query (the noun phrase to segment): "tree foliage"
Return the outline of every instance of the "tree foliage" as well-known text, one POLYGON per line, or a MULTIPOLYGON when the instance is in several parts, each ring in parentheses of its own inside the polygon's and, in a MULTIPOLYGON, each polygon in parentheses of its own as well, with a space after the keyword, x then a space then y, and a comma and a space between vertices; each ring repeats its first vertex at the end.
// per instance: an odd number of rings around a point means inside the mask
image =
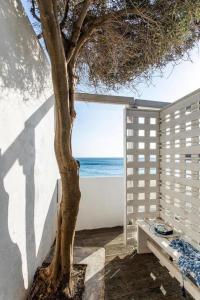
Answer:
POLYGON ((57 15, 66 49, 71 46, 75 47, 81 44, 81 48, 77 51, 76 64, 76 73, 79 83, 83 78, 87 77, 92 85, 97 86, 103 85, 109 88, 113 88, 133 83, 135 78, 142 77, 148 78, 153 70, 164 67, 168 62, 175 62, 183 57, 186 52, 192 48, 199 39, 200 35, 200 0, 108 0, 99 0, 89 1, 87 12, 80 30, 80 35, 76 42, 72 41, 73 32, 77 29, 76 24, 87 1, 65 0, 57 0, 57 15))

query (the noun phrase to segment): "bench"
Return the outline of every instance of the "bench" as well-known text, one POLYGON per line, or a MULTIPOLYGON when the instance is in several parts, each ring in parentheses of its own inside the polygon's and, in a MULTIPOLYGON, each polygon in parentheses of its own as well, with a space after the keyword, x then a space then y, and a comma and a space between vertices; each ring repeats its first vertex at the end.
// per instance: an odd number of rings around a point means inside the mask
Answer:
MULTIPOLYGON (((183 277, 177 265, 180 254, 175 250, 169 246, 170 242, 168 238, 161 237, 156 235, 151 229, 153 225, 148 221, 137 221, 137 237, 138 243, 137 250, 138 254, 153 253, 159 260, 160 264, 168 269, 169 273, 172 277, 177 279, 181 285, 183 282, 183 277)), ((195 300, 200 300, 200 288, 196 285, 188 278, 184 278, 184 286, 186 290, 190 293, 195 300)))

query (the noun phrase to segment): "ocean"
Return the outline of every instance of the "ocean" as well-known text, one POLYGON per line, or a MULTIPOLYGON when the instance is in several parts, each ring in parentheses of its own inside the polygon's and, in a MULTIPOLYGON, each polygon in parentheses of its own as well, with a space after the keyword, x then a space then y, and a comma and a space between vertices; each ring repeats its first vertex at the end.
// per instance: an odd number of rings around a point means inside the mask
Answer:
POLYGON ((123 158, 77 158, 78 161, 79 159, 80 165, 80 176, 83 177, 93 177, 114 176, 123 176, 123 158))

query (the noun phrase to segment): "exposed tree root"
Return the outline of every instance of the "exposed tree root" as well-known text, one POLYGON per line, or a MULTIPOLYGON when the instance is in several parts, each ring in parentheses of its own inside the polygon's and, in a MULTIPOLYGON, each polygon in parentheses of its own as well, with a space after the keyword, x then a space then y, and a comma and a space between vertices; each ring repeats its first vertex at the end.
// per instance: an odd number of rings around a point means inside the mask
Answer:
POLYGON ((51 282, 48 276, 48 264, 43 264, 42 268, 38 268, 35 274, 32 286, 28 295, 27 300, 51 300, 55 299, 68 300, 78 300, 82 299, 82 294, 84 290, 84 279, 85 275, 86 265, 75 265, 72 274, 72 284, 69 288, 67 277, 63 276, 57 280, 55 284, 51 282))

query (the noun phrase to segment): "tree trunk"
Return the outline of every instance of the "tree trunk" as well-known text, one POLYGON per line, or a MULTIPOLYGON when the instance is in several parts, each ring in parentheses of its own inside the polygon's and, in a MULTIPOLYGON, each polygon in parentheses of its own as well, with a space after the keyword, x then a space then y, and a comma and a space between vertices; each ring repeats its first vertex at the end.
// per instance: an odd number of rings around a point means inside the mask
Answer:
POLYGON ((64 278, 67 285, 65 291, 65 293, 69 296, 73 294, 73 283, 71 279, 71 274, 73 263, 73 251, 75 228, 77 218, 80 199, 79 178, 79 165, 72 155, 71 135, 72 133, 73 121, 75 113, 74 109, 74 105, 71 104, 74 99, 74 85, 75 87, 73 69, 69 69, 71 72, 67 73, 67 81, 69 85, 68 91, 68 95, 70 106, 69 108, 70 112, 70 127, 66 126, 66 123, 60 122, 60 114, 57 112, 55 139, 55 151, 60 173, 62 189, 62 196, 60 205, 60 209, 58 213, 58 220, 56 242, 55 253, 50 268, 50 279, 54 286, 58 284, 61 278, 64 278), (65 149, 68 148, 64 156, 64 163, 63 160, 63 155, 61 155, 63 148, 65 149), (64 131, 64 140, 60 139, 63 134, 64 131), (63 145, 60 140, 65 144, 67 140, 67 145, 63 145))
MULTIPOLYGON (((79 178, 79 163, 72 157, 71 137, 73 122, 73 117, 70 118, 70 127, 65 126, 60 120, 60 114, 56 113, 55 151, 61 177, 62 195, 60 206, 58 213, 58 218, 56 242, 55 250, 52 262, 49 268, 49 278, 52 286, 56 288, 60 281, 60 279, 65 279, 66 285, 65 293, 70 297, 73 293, 73 283, 71 280, 71 274, 73 263, 73 248, 76 222, 78 213, 80 199, 79 178), (63 131, 66 145, 60 144, 60 138, 63 134, 63 131), (68 151, 61 156, 62 151, 67 145, 68 151)), ((73 87, 69 87, 69 92, 74 89, 74 84, 73 87)), ((70 95, 74 98, 74 92, 70 95)), ((75 114, 74 109, 73 110, 73 114, 75 114)))
POLYGON ((67 294, 71 294, 73 290, 73 285, 71 281, 71 275, 73 260, 73 248, 75 228, 79 205, 80 200, 79 179, 77 162, 72 158, 68 162, 68 168, 62 171, 61 175, 62 191, 62 199, 60 205, 60 209, 58 215, 58 226, 57 231, 56 244, 54 256, 50 268, 50 277, 52 282, 57 285, 58 280, 64 277, 68 286, 67 294))
POLYGON ((61 280, 65 279, 66 284, 65 293, 69 296, 73 291, 73 285, 71 281, 71 274, 73 263, 73 248, 75 228, 80 199, 79 180, 79 165, 72 155, 71 139, 71 135, 75 113, 74 110, 74 65, 70 62, 66 63, 66 59, 59 26, 57 20, 54 6, 55 2, 47 0, 38 0, 44 39, 50 58, 51 62, 52 78, 55 97, 56 120, 55 141, 55 152, 61 178, 62 188, 62 196, 60 205, 60 209, 58 213, 58 222, 55 251, 51 265, 46 269, 41 272, 41 277, 49 283, 50 290, 55 290, 59 285, 61 280))

